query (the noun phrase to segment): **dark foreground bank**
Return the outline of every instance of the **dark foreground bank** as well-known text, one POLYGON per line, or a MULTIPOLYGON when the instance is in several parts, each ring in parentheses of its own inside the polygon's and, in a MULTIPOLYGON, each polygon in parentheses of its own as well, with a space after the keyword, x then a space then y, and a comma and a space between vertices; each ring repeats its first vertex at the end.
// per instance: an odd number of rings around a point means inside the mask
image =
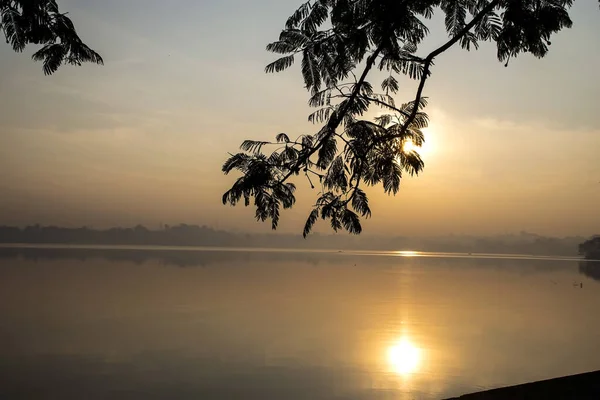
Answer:
POLYGON ((595 400, 600 399, 600 371, 593 372, 558 378, 513 386, 465 395, 448 400, 499 400, 509 399, 513 400, 526 399, 530 400, 533 399, 555 400, 562 399, 595 400))

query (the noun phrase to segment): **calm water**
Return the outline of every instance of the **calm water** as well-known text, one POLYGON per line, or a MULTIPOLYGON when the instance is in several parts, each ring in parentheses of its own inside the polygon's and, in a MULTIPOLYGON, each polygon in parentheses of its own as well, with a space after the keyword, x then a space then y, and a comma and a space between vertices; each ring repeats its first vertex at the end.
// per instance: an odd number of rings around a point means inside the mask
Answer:
POLYGON ((437 399, 504 385, 600 369, 600 280, 600 268, 573 260, 452 256, 400 257, 389 254, 307 253, 252 251, 196 251, 121 249, 5 249, 0 250, 0 399, 16 399, 437 399))

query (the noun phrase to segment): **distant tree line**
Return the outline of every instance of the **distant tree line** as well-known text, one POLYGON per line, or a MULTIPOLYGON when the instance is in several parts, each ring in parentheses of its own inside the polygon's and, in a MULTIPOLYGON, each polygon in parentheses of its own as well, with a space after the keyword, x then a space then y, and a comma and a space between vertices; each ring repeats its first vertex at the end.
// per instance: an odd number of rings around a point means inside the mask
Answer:
POLYGON ((218 231, 205 226, 180 224, 175 226, 166 225, 162 230, 151 230, 141 225, 127 228, 115 227, 104 230, 99 230, 86 227, 76 228, 67 228, 63 227, 34 225, 23 228, 1 226, 0 231, 0 243, 75 244, 118 245, 159 245, 188 246, 203 245, 207 246, 216 245, 222 245, 232 240, 232 234, 222 231, 218 231))
POLYGON ((0 226, 0 243, 9 244, 68 244, 91 245, 126 245, 187 246, 296 248, 359 250, 407 250, 437 252, 518 254, 576 256, 578 245, 585 239, 581 237, 554 238, 523 232, 519 234, 483 237, 469 236, 407 237, 390 235, 384 236, 356 236, 340 234, 334 235, 321 235, 317 233, 302 241, 298 240, 300 234, 252 234, 228 232, 204 226, 181 224, 171 226, 167 225, 160 229, 152 230, 140 225, 125 228, 119 227, 101 230, 88 227, 72 228, 52 226, 43 226, 36 224, 25 228, 0 226))
POLYGON ((594 235, 591 239, 587 240, 579 245, 579 253, 587 259, 596 260, 600 260, 600 235, 594 235))

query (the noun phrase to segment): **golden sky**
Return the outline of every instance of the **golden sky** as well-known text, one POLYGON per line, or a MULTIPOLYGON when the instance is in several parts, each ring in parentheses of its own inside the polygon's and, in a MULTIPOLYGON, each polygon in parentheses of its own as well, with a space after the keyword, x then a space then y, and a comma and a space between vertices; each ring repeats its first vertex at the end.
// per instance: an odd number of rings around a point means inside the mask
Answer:
MULTIPOLYGON (((105 226, 143 224, 155 228, 161 223, 187 222, 240 231, 268 231, 270 226, 253 221, 254 210, 221 206, 220 197, 235 177, 220 174, 221 163, 245 138, 270 139, 280 132, 296 135, 317 130, 307 122, 307 97, 297 68, 278 75, 265 75, 262 68, 273 58, 263 47, 276 38, 285 20, 300 2, 296 0, 224 0, 217 2, 182 0, 170 3, 156 0, 103 1, 69 0, 59 4, 69 12, 84 40, 105 57, 106 66, 63 67, 54 76, 44 77, 39 64, 30 61, 31 47, 23 54, 13 54, 8 45, 0 45, 0 224, 45 224, 105 226)), ((374 217, 365 224, 366 232, 422 235, 451 233, 492 234, 525 230, 548 235, 592 234, 600 232, 600 117, 598 113, 600 52, 600 13, 596 1, 577 1, 572 11, 574 27, 554 37, 549 55, 540 61, 527 54, 511 62, 507 69, 496 60, 494 46, 485 44, 477 53, 454 49, 439 57, 426 88, 432 121, 423 155, 427 166, 419 178, 406 178, 397 197, 387 197, 379 187, 370 191, 374 217)), ((306 182, 298 181, 300 197, 296 209, 285 213, 279 227, 286 232, 300 232, 315 194, 306 182)), ((444 40, 443 23, 437 18, 432 21, 432 36, 424 45, 423 52, 444 40)), ((414 98, 414 82, 405 82, 397 96, 397 103, 414 98)), ((316 230, 327 230, 323 223, 316 230)))

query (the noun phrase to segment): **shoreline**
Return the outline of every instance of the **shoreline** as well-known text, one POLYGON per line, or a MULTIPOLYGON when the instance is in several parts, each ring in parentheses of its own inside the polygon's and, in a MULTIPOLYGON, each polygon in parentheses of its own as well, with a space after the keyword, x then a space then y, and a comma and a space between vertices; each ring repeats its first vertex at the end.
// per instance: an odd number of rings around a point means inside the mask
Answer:
POLYGON ((532 382, 467 394, 457 397, 446 399, 447 400, 505 400, 533 399, 556 400, 560 399, 595 400, 600 399, 600 370, 596 371, 532 382))

